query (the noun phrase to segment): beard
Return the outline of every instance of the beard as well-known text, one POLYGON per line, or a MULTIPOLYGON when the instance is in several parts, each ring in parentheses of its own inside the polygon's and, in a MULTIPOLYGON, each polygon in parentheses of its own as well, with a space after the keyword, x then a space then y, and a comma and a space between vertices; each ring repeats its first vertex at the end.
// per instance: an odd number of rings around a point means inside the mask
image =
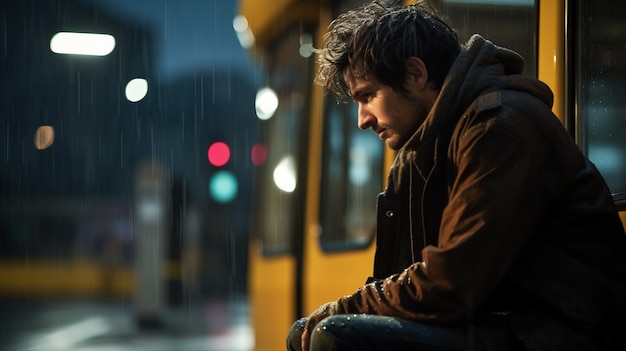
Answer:
POLYGON ((391 127, 387 127, 387 130, 391 131, 392 130, 394 131, 393 135, 385 139, 386 145, 393 150, 400 150, 412 139, 416 132, 422 124, 425 118, 424 114, 420 114, 415 120, 414 122, 408 125, 396 126, 395 128, 391 127))
POLYGON ((386 145, 391 149, 396 151, 400 149, 405 145, 408 140, 408 138, 405 140, 401 140, 398 138, 389 138, 385 140, 386 145))

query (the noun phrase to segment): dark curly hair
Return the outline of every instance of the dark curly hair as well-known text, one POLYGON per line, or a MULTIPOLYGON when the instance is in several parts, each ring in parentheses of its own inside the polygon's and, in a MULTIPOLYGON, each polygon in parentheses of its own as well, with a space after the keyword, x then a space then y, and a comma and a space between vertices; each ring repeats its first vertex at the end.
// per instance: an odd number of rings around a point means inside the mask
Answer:
POLYGON ((410 57, 418 57, 425 63, 430 81, 434 83, 434 88, 439 90, 452 64, 461 51, 456 32, 437 16, 435 10, 422 1, 406 6, 385 4, 380 1, 374 1, 358 8, 345 12, 332 21, 324 38, 324 46, 316 50, 319 67, 315 83, 326 87, 338 100, 343 101, 350 98, 349 76, 375 80, 390 87, 398 93, 404 93, 405 62, 410 57))

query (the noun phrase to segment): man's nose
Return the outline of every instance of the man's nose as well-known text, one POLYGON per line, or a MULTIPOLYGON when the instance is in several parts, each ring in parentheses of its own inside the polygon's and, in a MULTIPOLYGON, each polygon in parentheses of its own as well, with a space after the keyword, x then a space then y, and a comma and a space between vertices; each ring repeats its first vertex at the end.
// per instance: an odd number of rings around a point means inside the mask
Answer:
POLYGON ((364 130, 369 128, 374 124, 376 120, 375 118, 363 104, 359 103, 358 108, 358 128, 364 130))

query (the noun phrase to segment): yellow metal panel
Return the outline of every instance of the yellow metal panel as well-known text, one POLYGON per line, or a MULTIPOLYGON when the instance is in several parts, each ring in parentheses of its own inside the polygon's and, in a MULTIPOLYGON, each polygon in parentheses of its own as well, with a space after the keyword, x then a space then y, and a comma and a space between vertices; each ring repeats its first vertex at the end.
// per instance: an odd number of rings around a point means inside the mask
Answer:
POLYGON ((306 243, 310 246, 315 245, 313 249, 307 250, 307 263, 305 270, 306 283, 304 289, 306 293, 303 310, 304 314, 309 314, 322 304, 329 301, 334 301, 343 296, 351 294, 364 284, 368 276, 371 276, 372 272, 375 245, 370 245, 366 250, 344 251, 336 253, 325 253, 320 250, 317 227, 311 227, 307 236, 306 243))
POLYGON ((255 351, 284 350, 287 332, 293 321, 295 301, 294 281, 295 263, 294 257, 286 255, 278 257, 265 257, 261 254, 260 242, 251 242, 250 248, 249 278, 251 317, 255 337, 255 351))
MULTIPOLYGON (((321 273, 331 279, 335 274, 319 268, 318 256, 321 249, 318 241, 319 229, 318 221, 319 215, 321 166, 323 131, 324 91, 322 87, 316 85, 312 91, 312 95, 309 144, 308 177, 304 236, 303 299, 303 313, 308 314, 319 306, 319 287, 312 282, 319 280, 321 273)), ((323 43, 323 38, 332 15, 330 10, 320 11, 320 20, 315 45, 320 48, 323 43)), ((317 72, 319 67, 316 62, 313 72, 317 72)))
POLYGON ((564 4, 563 0, 550 0, 546 1, 538 1, 539 5, 539 28, 538 73, 538 78, 550 86, 554 94, 554 102, 553 111, 562 122, 564 121, 564 103, 566 98, 564 94, 565 64, 565 53, 564 49, 565 29, 565 17, 564 4))
POLYGON ((4 295, 15 296, 41 297, 62 296, 95 296, 103 292, 103 276, 102 269, 92 262, 77 262, 73 263, 65 262, 39 261, 7 261, 0 263, 0 293, 4 295))
POLYGON ((245 16, 248 22, 248 26, 254 35, 257 46, 267 50, 269 45, 287 29, 296 25, 301 25, 307 23, 317 23, 319 10, 326 1, 314 0, 241 0, 239 7, 239 14, 245 16))
POLYGON ((117 297, 131 297, 134 287, 134 273, 131 267, 126 265, 114 266, 106 266, 96 262, 84 260, 63 262, 43 260, 31 260, 27 261, 0 261, 0 295, 40 298, 59 297, 100 297, 104 296, 117 297))
POLYGON ((255 0, 243 0, 239 2, 239 9, 238 13, 246 18, 248 22, 248 25, 256 37, 260 33, 264 33, 264 30, 284 14, 285 10, 294 0, 273 0, 269 1, 255 0))
POLYGON ((130 267, 116 267, 109 269, 109 274, 107 292, 109 297, 123 297, 127 298, 133 296, 135 285, 135 277, 134 270, 130 267))
POLYGON ((389 172, 397 154, 397 152, 389 147, 385 146, 384 154, 383 175, 383 189, 386 188, 388 175, 389 175, 389 172))

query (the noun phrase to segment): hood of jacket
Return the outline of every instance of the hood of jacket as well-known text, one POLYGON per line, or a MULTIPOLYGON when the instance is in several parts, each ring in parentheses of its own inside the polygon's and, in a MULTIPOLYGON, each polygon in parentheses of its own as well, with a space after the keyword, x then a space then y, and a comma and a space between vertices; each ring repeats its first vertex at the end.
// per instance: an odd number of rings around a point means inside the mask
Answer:
POLYGON ((397 193, 404 178, 410 170, 411 163, 425 182, 435 164, 436 140, 447 130, 454 127, 461 116, 479 96, 500 89, 523 91, 533 95, 551 107, 553 102, 553 95, 548 86, 532 77, 521 74, 524 64, 523 58, 514 51, 495 45, 476 33, 462 48, 461 52, 452 67, 443 84, 438 96, 426 119, 398 153, 390 171, 388 191, 392 190, 397 193))

